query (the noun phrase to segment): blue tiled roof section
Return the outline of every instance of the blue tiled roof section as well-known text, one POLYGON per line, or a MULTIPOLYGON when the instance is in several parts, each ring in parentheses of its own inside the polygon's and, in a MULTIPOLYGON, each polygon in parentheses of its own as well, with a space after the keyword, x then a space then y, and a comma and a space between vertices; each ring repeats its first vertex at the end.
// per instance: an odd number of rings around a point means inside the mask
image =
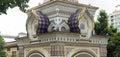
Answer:
POLYGON ((36 12, 36 13, 38 17, 38 25, 37 34, 45 33, 48 32, 48 27, 50 23, 49 19, 46 17, 48 16, 46 16, 40 12, 36 12))
POLYGON ((80 33, 80 30, 78 26, 79 23, 78 18, 79 13, 80 15, 81 10, 80 9, 75 12, 76 13, 71 14, 70 18, 68 20, 68 24, 70 28, 70 32, 79 33, 80 33))

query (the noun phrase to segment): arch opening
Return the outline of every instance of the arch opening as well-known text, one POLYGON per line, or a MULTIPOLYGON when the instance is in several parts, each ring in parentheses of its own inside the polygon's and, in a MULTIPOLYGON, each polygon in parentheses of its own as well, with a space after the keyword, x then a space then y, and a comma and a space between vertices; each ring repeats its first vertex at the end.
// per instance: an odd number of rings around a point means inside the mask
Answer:
POLYGON ((74 56, 75 57, 94 57, 92 55, 88 54, 81 54, 74 56))
POLYGON ((45 57, 41 52, 34 50, 35 51, 30 51, 32 52, 28 53, 27 57, 45 57))
POLYGON ((92 53, 84 51, 80 51, 82 52, 78 52, 72 55, 72 57, 95 57, 97 56, 92 53))
POLYGON ((34 53, 29 56, 30 57, 44 57, 40 54, 38 53, 34 53))

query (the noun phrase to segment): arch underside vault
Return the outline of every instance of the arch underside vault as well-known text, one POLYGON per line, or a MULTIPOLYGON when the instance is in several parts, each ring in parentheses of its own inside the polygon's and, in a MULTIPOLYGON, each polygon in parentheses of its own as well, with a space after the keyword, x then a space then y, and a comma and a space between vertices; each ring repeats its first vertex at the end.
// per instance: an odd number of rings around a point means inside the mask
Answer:
POLYGON ((34 53, 29 56, 30 57, 44 57, 40 54, 38 53, 34 53))
POLYGON ((72 56, 73 57, 95 57, 95 56, 91 54, 86 52, 81 52, 83 53, 77 53, 72 56))
POLYGON ((74 57, 92 57, 89 55, 85 54, 81 54, 77 56, 74 57))

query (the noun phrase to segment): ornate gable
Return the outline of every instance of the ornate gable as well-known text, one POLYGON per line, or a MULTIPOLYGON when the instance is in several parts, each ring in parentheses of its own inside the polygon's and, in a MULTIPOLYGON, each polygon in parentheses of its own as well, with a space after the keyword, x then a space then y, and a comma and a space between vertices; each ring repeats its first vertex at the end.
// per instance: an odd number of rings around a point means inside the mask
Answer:
POLYGON ((79 35, 83 35, 88 38, 91 36, 93 30, 92 30, 94 26, 92 14, 93 16, 95 12, 97 8, 98 7, 94 7, 81 4, 77 3, 76 4, 74 3, 69 2, 65 1, 55 0, 56 1, 52 1, 44 3, 28 11, 29 14, 30 12, 30 14, 27 15, 35 16, 33 17, 35 18, 30 18, 27 20, 37 20, 36 22, 34 21, 27 21, 27 23, 26 23, 29 28, 29 29, 27 28, 27 30, 29 38, 37 39, 37 35, 40 34, 42 34, 52 32, 59 32, 63 31, 69 33, 78 33, 79 35), (32 11, 32 15, 31 14, 30 11, 31 13, 32 11), (27 24, 29 23, 31 23, 31 24, 27 24))

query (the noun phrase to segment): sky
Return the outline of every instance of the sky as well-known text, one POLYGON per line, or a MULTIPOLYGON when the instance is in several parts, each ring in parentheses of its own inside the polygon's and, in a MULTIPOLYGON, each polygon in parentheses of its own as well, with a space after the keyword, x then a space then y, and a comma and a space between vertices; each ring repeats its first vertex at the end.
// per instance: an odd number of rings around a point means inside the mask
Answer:
MULTIPOLYGON (((0 31, 2 35, 11 35, 16 36, 19 34, 17 33, 24 32, 26 33, 26 26, 25 28, 27 18, 27 14, 20 11, 18 7, 12 9, 8 9, 7 14, 7 15, 4 14, 0 15, 0 31)), ((99 12, 99 10, 103 9, 106 10, 106 11, 108 14, 114 12, 112 11, 116 10, 120 9, 120 8, 117 8, 114 6, 119 5, 120 5, 120 0, 79 0, 79 3, 85 4, 89 5, 89 4, 93 6, 99 7, 99 8, 96 12, 95 16, 97 16, 99 12)), ((42 0, 30 0, 28 4, 29 6, 29 8, 27 9, 29 9, 36 6, 44 1, 42 0)), ((12 41, 9 39, 4 39, 7 41, 12 41)))

